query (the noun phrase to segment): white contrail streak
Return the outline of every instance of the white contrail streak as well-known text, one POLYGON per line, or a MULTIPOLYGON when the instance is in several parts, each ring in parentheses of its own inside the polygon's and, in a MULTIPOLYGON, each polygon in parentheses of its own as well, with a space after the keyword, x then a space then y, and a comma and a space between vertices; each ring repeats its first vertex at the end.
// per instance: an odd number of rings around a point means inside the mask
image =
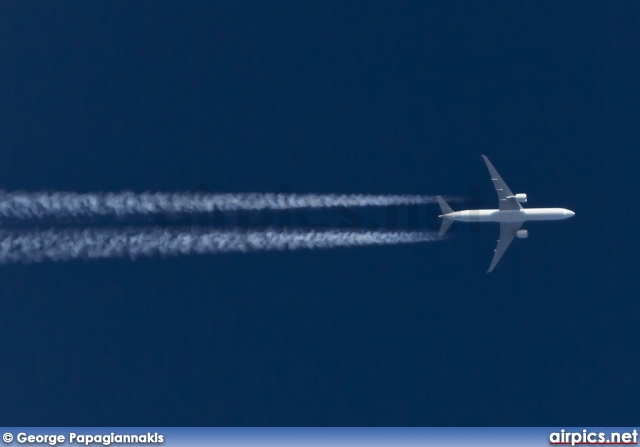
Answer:
POLYGON ((434 232, 382 231, 347 231, 337 230, 315 231, 292 230, 234 231, 218 231, 201 228, 186 229, 146 228, 129 228, 52 229, 43 231, 0 231, 0 263, 10 263, 14 262, 31 263, 47 260, 60 261, 83 258, 92 259, 122 257, 161 256, 165 257, 192 254, 209 254, 231 252, 245 252, 269 250, 289 250, 417 243, 434 241, 440 239, 434 232))
MULTIPOLYGON (((0 217, 23 219, 54 217, 121 216, 166 213, 207 213, 216 210, 224 211, 243 210, 281 210, 302 208, 355 207, 429 204, 436 202, 435 196, 409 195, 376 195, 302 194, 256 193, 136 193, 128 191, 113 193, 36 192, 12 192, 0 191, 0 217)), ((457 198, 447 198, 453 201, 457 198)))

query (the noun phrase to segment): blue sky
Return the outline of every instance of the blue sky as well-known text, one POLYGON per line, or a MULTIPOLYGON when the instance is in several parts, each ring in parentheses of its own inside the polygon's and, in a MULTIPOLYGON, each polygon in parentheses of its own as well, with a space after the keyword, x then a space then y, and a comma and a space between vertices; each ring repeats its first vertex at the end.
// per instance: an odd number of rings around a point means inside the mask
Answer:
MULTIPOLYGON (((633 2, 474 2, 280 2, 176 3, 135 1, 123 3, 4 3, 0 8, 0 90, 4 111, 0 127, 2 188, 8 190, 133 191, 279 191, 334 193, 478 195, 488 208, 497 200, 480 154, 487 154, 513 191, 528 193, 530 206, 560 206, 576 211, 576 217, 562 222, 528 224, 529 240, 516 240, 492 275, 485 275, 499 230, 494 224, 472 229, 456 223, 449 240, 427 244, 314 251, 191 256, 176 258, 6 265, 0 268, 1 322, 3 421, 8 425, 626 425, 638 410, 638 267, 636 241, 640 91, 638 4, 633 2)), ((433 205, 414 209, 428 228, 440 211, 433 205)), ((384 225, 385 215, 366 210, 364 221, 384 225)))

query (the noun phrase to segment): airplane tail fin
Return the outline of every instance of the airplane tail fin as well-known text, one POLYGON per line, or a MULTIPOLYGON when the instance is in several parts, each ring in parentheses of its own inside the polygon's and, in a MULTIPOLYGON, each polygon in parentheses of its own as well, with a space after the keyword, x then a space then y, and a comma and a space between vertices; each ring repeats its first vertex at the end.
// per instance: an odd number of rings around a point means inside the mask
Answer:
POLYGON ((453 220, 445 217, 446 214, 453 213, 453 211, 451 208, 441 196, 436 196, 441 209, 442 213, 439 217, 443 218, 441 225, 438 236, 444 235, 453 222, 453 220))

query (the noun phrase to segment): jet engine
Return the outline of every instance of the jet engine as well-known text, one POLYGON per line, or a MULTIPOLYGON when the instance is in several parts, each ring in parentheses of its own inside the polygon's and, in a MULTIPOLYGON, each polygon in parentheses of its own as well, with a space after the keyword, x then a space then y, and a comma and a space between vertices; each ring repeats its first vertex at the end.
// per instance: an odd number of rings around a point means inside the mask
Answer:
POLYGON ((523 193, 518 193, 520 194, 516 194, 515 197, 518 202, 523 202, 521 203, 527 202, 527 195, 523 193))
POLYGON ((523 229, 516 231, 516 236, 519 238, 527 238, 528 236, 528 230, 524 229, 523 229))

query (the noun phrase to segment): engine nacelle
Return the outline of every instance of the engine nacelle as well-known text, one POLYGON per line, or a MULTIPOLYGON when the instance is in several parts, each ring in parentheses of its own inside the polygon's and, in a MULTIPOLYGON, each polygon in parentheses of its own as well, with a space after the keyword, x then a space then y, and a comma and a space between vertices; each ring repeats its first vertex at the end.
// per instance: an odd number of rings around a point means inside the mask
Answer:
POLYGON ((516 231, 516 236, 519 238, 527 238, 528 236, 528 230, 524 229, 523 229, 516 231))
POLYGON ((517 201, 522 203, 527 202, 527 195, 523 193, 518 193, 520 194, 516 194, 515 197, 517 201))

